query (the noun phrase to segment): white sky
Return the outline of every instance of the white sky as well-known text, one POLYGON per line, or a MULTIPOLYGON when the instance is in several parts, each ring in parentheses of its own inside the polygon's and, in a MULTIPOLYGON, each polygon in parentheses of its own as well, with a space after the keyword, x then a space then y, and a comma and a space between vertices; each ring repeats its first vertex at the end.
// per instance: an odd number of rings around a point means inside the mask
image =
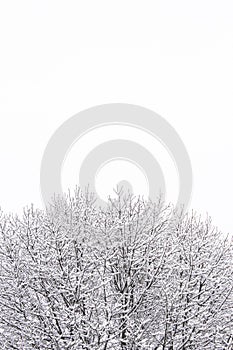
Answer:
MULTIPOLYGON (((141 1, 133 0, 65 1, 56 0, 25 1, 12 0, 0 2, 0 205, 4 211, 20 212, 22 207, 33 202, 37 207, 42 207, 40 191, 40 164, 44 149, 51 135, 65 120, 82 110, 102 103, 121 102, 136 104, 152 109, 166 119, 177 131, 183 140, 191 158, 193 169, 194 183, 191 207, 204 214, 208 211, 216 225, 225 232, 232 232, 233 222, 232 204, 233 200, 233 168, 232 164, 233 136, 233 2, 229 0, 185 0, 141 1)), ((79 151, 77 143, 64 164, 63 175, 64 187, 74 183, 74 174, 78 173, 79 151), (77 163, 69 161, 75 156, 77 163)), ((102 183, 117 171, 114 164, 100 174, 97 186, 103 192, 102 183)), ((174 189, 177 182, 171 171, 166 170, 172 198, 176 193, 174 189)), ((133 178, 136 187, 144 188, 139 174, 133 178)), ((119 138, 119 132, 113 130, 104 134, 119 138)), ((89 138, 89 146, 98 140, 98 134, 89 138)), ((123 166, 122 170, 132 177, 133 170, 123 166)), ((129 137, 136 137, 133 130, 129 137)), ((151 141, 145 137, 145 143, 151 141)), ((166 169, 168 165, 163 157, 166 169)))

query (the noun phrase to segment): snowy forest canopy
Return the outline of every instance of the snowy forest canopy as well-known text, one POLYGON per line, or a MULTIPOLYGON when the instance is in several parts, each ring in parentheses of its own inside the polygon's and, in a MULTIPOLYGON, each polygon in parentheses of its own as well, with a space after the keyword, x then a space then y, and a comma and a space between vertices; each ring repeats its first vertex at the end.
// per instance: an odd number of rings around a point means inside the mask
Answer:
POLYGON ((0 348, 24 350, 36 349, 73 350, 105 350, 112 349, 147 350, 232 349, 233 305, 232 242, 213 226, 209 217, 203 221, 196 213, 182 215, 160 201, 155 203, 119 193, 117 198, 109 201, 107 209, 103 210, 94 205, 95 199, 92 195, 78 190, 74 195, 63 198, 56 198, 46 210, 39 210, 32 207, 25 209, 22 216, 0 214, 0 348))

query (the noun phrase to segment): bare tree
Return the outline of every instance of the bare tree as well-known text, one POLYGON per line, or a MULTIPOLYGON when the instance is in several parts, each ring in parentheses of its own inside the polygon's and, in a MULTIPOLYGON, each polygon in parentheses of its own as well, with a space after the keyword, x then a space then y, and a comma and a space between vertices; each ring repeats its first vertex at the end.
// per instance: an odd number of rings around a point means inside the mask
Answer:
POLYGON ((73 197, 57 198, 46 211, 37 210, 32 207, 25 209, 22 217, 0 214, 0 349, 52 349, 61 350, 98 349, 102 350, 115 349, 148 350, 225 349, 232 349, 233 309, 232 243, 219 232, 211 223, 210 217, 203 221, 194 213, 183 215, 174 212, 171 206, 165 206, 160 200, 154 203, 117 191, 118 198, 109 200, 107 209, 96 208, 94 195, 77 190, 73 197))

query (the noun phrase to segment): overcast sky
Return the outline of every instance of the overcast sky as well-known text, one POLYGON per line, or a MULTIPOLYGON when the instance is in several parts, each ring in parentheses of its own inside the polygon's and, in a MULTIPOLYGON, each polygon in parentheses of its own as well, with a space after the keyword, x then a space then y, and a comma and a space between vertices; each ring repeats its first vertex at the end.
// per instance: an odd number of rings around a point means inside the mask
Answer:
MULTIPOLYGON (((232 202, 233 198, 233 168, 232 164, 233 138, 233 2, 229 0, 204 0, 122 1, 90 1, 12 0, 0 2, 0 176, 0 205, 4 211, 21 212, 22 207, 33 202, 37 207, 42 207, 40 188, 40 165, 44 150, 51 135, 64 121, 80 111, 101 104, 115 102, 132 103, 152 109, 168 121, 177 130, 185 145, 192 161, 194 183, 191 207, 204 215, 207 211, 223 232, 232 232, 233 224, 232 202)), ((124 135, 130 139, 139 141, 155 152, 157 159, 163 166, 168 187, 168 199, 174 199, 178 190, 176 177, 171 160, 159 148, 158 142, 154 146, 148 136, 142 137, 134 130, 113 129, 104 130, 86 136, 70 150, 63 168, 63 181, 64 189, 75 184, 81 159, 93 147, 102 141, 124 135)), ((147 189, 144 175, 130 164, 115 162, 104 168, 97 179, 97 187, 103 197, 121 176, 129 178, 137 191, 146 193, 147 189)))

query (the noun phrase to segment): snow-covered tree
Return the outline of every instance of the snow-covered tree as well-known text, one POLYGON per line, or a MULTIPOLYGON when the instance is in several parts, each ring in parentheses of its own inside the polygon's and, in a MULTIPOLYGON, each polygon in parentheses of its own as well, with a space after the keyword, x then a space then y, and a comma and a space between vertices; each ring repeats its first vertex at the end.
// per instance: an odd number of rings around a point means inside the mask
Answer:
POLYGON ((147 350, 232 349, 233 307, 232 243, 218 229, 213 226, 209 217, 203 221, 194 213, 182 215, 159 201, 155 203, 118 192, 116 200, 109 198, 108 207, 104 209, 95 207, 95 197, 77 190, 74 195, 63 198, 56 198, 46 211, 37 210, 32 207, 25 209, 22 216, 0 214, 0 349, 78 350, 82 349, 105 350, 116 349, 147 350))

